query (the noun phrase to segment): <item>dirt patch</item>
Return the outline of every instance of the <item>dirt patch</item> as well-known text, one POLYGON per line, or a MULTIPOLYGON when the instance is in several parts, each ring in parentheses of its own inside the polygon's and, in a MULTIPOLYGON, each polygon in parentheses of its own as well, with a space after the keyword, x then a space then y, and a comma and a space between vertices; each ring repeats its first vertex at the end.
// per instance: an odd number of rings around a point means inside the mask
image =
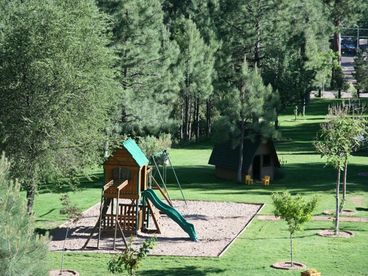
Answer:
POLYGON ((60 274, 60 270, 53 270, 49 271, 49 276, 59 276, 57 275, 64 276, 79 276, 79 273, 73 270, 63 269, 60 274))
POLYGON ((303 264, 298 262, 293 262, 293 266, 292 266, 290 261, 287 261, 283 262, 278 262, 270 266, 276 269, 291 270, 299 270, 307 268, 305 267, 307 266, 303 264))
MULTIPOLYGON (((195 242, 190 240, 188 234, 181 229, 181 227, 163 213, 159 221, 162 234, 153 234, 139 233, 132 244, 137 247, 141 244, 145 238, 154 236, 158 239, 155 248, 151 251, 151 255, 192 256, 220 256, 246 227, 263 205, 223 202, 187 201, 187 205, 182 201, 173 201, 174 206, 184 217, 189 222, 194 224, 199 241, 195 242)), ((96 223, 99 212, 99 204, 84 212, 83 217, 76 223, 71 225, 71 230, 65 245, 67 250, 79 251, 87 239, 93 227, 96 223)), ((62 225, 52 233, 52 240, 49 247, 51 251, 58 251, 62 250, 65 233, 67 224, 62 225)), ((117 252, 112 250, 113 238, 113 234, 108 235, 104 234, 100 243, 100 248, 99 252, 117 252)), ((97 251, 97 232, 89 243, 86 251, 97 251)), ((119 237, 116 244, 118 249, 124 248, 122 239, 119 237)))
MULTIPOLYGON (((368 217, 356 217, 352 216, 353 214, 346 212, 344 215, 346 216, 340 216, 340 221, 349 222, 368 222, 368 217)), ((266 221, 276 221, 281 220, 280 217, 276 217, 272 215, 258 215, 255 217, 259 220, 266 221)), ((312 219, 314 221, 332 221, 334 220, 334 216, 331 216, 322 215, 318 216, 313 216, 312 219)), ((331 213, 334 213, 332 210, 331 213)), ((365 208, 360 208, 363 209, 365 208)))
POLYGON ((365 203, 364 196, 353 196, 352 195, 351 200, 356 207, 359 207, 364 206, 364 201, 365 203))
POLYGON ((277 217, 273 215, 258 215, 255 217, 259 220, 266 221, 277 221, 282 219, 279 217, 277 217))
MULTIPOLYGON (((353 210, 349 209, 344 209, 340 214, 340 215, 345 216, 351 216, 357 213, 353 210)), ((327 215, 335 215, 335 210, 326 210, 322 212, 322 214, 327 215)))
POLYGON ((353 232, 347 231, 339 231, 339 234, 337 235, 334 234, 336 233, 332 230, 323 230, 318 233, 319 236, 326 237, 350 238, 354 236, 353 232))

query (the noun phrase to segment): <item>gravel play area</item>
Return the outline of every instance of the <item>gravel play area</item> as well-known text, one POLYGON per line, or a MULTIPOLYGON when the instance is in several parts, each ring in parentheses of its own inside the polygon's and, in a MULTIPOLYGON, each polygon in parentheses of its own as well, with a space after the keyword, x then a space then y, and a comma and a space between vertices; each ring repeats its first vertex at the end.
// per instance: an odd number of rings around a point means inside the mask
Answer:
MULTIPOLYGON (((157 242, 155 248, 151 251, 151 255, 192 256, 220 256, 231 244, 246 227, 251 221, 263 205, 226 202, 192 201, 187 201, 187 205, 182 201, 173 201, 173 205, 184 217, 189 222, 194 224, 199 241, 195 242, 190 240, 188 234, 181 229, 180 226, 164 214, 161 214, 159 222, 161 229, 161 234, 153 234, 139 233, 132 243, 136 246, 142 243, 144 238, 151 236, 157 237, 157 242)), ((85 242, 97 220, 99 212, 99 204, 97 204, 84 212, 82 218, 74 224, 70 223, 70 229, 68 237, 65 243, 65 248, 68 250, 79 251, 85 242)), ((55 251, 62 250, 66 231, 67 222, 51 233, 52 239, 50 246, 50 251, 55 251)), ((100 243, 100 252, 113 252, 112 247, 112 234, 108 235, 104 234, 100 243)), ((96 251, 97 237, 97 232, 89 243, 86 251, 96 251)), ((117 249, 124 249, 121 237, 117 238, 117 249)))

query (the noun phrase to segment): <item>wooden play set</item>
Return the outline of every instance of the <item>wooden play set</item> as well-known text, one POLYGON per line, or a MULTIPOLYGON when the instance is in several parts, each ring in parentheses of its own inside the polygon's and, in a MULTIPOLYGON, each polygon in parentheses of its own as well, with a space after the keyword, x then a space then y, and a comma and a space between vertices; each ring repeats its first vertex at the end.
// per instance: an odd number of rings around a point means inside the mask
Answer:
POLYGON ((152 167, 149 166, 149 161, 137 144, 131 139, 127 139, 104 163, 104 185, 102 191, 99 217, 89 237, 83 247, 86 248, 93 235, 98 231, 97 248, 99 248, 102 233, 107 232, 114 233, 113 247, 114 251, 116 247, 116 239, 119 234, 127 247, 125 234, 134 235, 139 231, 148 232, 161 233, 159 222, 159 213, 157 209, 166 214, 172 219, 180 225, 183 230, 187 232, 192 240, 197 240, 196 234, 193 225, 187 222, 172 205, 164 182, 162 188, 152 175, 152 167), (158 189, 169 204, 166 204, 160 200, 152 189, 153 186, 158 189), (154 228, 150 228, 150 218, 152 218, 154 224, 154 228))

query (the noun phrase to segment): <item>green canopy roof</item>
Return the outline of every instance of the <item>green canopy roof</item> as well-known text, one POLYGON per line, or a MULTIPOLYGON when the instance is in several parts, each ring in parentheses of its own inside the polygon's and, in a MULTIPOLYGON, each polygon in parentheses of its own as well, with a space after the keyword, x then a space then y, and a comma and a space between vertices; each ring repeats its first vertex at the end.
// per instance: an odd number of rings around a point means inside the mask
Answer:
POLYGON ((145 165, 148 165, 149 161, 141 149, 136 143, 133 139, 130 138, 122 142, 123 147, 128 151, 137 164, 141 167, 145 165))

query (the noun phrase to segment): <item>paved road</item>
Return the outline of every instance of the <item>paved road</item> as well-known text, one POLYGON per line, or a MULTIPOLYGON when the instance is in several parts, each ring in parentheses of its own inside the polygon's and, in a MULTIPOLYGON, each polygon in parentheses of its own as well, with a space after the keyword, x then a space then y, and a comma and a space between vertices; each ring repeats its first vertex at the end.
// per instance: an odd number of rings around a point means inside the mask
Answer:
POLYGON ((353 75, 354 71, 354 56, 342 56, 341 60, 342 70, 344 75, 344 79, 349 82, 354 84, 356 81, 353 75))

